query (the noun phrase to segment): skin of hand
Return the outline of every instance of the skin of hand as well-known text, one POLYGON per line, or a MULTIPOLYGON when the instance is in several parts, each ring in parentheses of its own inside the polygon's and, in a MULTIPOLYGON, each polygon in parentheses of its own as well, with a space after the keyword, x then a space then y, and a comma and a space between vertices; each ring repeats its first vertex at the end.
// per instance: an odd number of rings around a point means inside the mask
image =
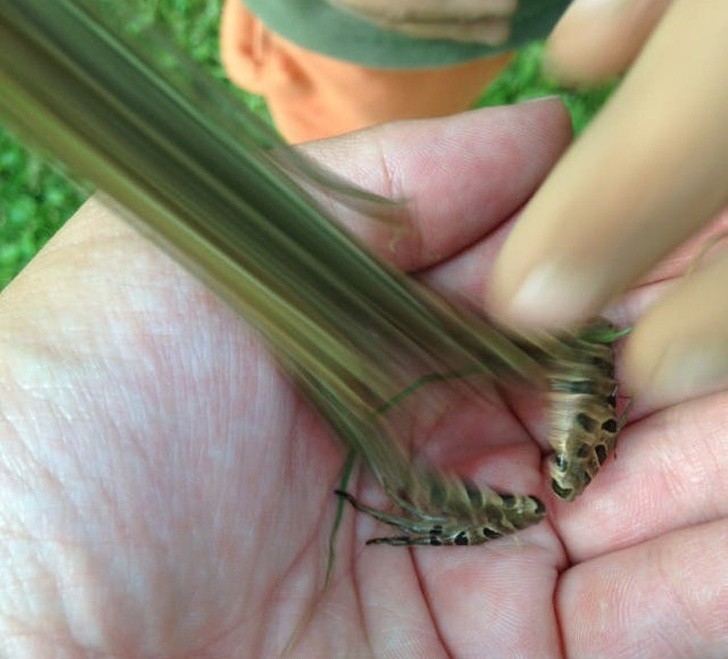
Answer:
POLYGON ((373 23, 388 29, 421 38, 446 39, 497 46, 506 42, 510 33, 510 23, 518 5, 517 0, 400 0, 394 3, 389 0, 327 0, 330 4, 347 10, 373 23))
MULTIPOLYGON (((546 54, 547 68, 557 77, 570 84, 590 84, 629 69, 625 79, 603 111, 559 163, 526 208, 496 264, 489 287, 488 302, 493 313, 505 321, 523 327, 558 327, 580 322, 597 313, 623 291, 642 281, 655 264, 718 216, 728 203, 728 3, 722 1, 658 0, 581 0, 572 5, 550 38, 546 54)), ((725 288, 728 283, 728 263, 720 242, 698 266, 699 271, 673 283, 671 294, 659 299, 639 320, 625 347, 625 383, 637 398, 649 405, 664 405, 720 387, 728 376, 728 307, 725 303, 725 288)), ((701 234, 704 245, 726 228, 726 213, 701 234)))
MULTIPOLYGON (((628 424, 617 461, 609 461, 584 497, 570 506, 547 499, 549 520, 518 535, 473 548, 418 548, 364 547, 364 541, 383 530, 370 518, 347 511, 338 537, 336 566, 329 587, 323 591, 327 547, 343 450, 278 369, 255 333, 188 274, 97 202, 88 203, 0 296, 0 510, 2 529, 0 572, 0 644, 4 656, 209 657, 336 656, 462 657, 723 656, 728 645, 728 437, 728 392, 676 404, 628 424)), ((390 248, 390 237, 342 211, 342 218, 382 255, 441 289, 481 300, 484 281, 516 215, 569 143, 569 121, 558 101, 551 100, 433 120, 385 126, 307 147, 310 153, 363 186, 411 201, 409 218, 416 230, 390 248)), ((431 429, 442 453, 459 451, 462 473, 498 488, 544 495, 547 479, 539 424, 513 407, 488 409, 469 433, 462 431, 463 407, 431 429), (468 459, 455 445, 470 444, 468 459)), ((366 476, 353 492, 376 506, 378 490, 366 476)), ((638 309, 645 287, 624 305, 624 314, 638 309)), ((666 282, 681 270, 667 262, 658 281, 666 282)))

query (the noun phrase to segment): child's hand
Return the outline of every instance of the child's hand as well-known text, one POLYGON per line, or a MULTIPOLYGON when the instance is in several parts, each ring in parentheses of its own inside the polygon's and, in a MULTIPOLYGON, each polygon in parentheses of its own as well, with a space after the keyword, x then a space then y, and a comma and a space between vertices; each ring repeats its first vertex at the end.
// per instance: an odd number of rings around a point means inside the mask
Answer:
MULTIPOLYGON (((728 202, 728 4, 723 0, 665 2, 576 2, 556 28, 549 43, 547 61, 554 74, 572 83, 592 82, 621 71, 635 61, 622 86, 599 117, 561 161, 526 208, 504 248, 495 269, 490 295, 492 307, 509 322, 534 326, 559 326, 579 321, 599 312, 605 304, 651 270, 656 263, 716 216, 728 202)), ((728 262, 724 259, 681 282, 639 320, 626 348, 627 383, 644 399, 661 404, 682 399, 723 380, 728 373, 728 262)), ((710 234, 726 230, 716 224, 648 280, 658 281, 687 269, 710 234)))

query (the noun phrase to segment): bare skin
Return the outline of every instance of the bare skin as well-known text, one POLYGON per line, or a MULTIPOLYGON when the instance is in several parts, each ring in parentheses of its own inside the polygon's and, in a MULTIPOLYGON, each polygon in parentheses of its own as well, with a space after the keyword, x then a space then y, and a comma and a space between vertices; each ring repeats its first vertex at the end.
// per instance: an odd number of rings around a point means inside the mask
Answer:
MULTIPOLYGON (((179 267, 98 204, 89 203, 0 297, 0 507, 3 529, 0 569, 0 635, 5 656, 39 656, 60 651, 69 656, 277 657, 288 645, 291 656, 700 656, 723 656, 728 639, 728 504, 728 442, 725 433, 728 391, 643 412, 625 428, 617 461, 606 465, 582 499, 570 506, 547 498, 551 519, 519 535, 476 548, 364 548, 376 522, 362 515, 346 515, 341 535, 331 587, 321 596, 333 497, 343 453, 329 432, 283 378, 253 332, 179 267)), ((569 140, 568 120, 558 102, 546 102, 387 127, 308 147, 310 151, 369 188, 414 200, 411 211, 420 239, 403 238, 392 253, 387 236, 365 231, 378 251, 444 290, 454 289, 477 299, 514 215, 559 156, 569 140)), ((548 482, 544 440, 531 421, 494 408, 472 436, 449 436, 441 452, 469 450, 460 467, 476 480, 544 495, 548 482)), ((632 292, 616 321, 631 323, 645 299, 660 293, 657 280, 632 292)), ((658 272, 661 283, 681 274, 696 245, 658 272)), ((354 492, 376 505, 377 488, 359 486, 354 492)), ((451 419, 442 419, 435 442, 447 435, 451 419)))
MULTIPOLYGON (((584 135, 562 159, 524 211, 521 221, 506 243, 489 283, 489 302, 494 313, 518 326, 558 327, 589 318, 640 279, 687 238, 719 216, 728 203, 728 39, 728 3, 712 0, 700 4, 699 12, 691 0, 604 0, 593 2, 575 2, 550 37, 547 52, 548 67, 559 78, 573 84, 592 83, 629 69, 622 85, 584 135)), ((706 270, 688 278, 640 318, 626 345, 625 384, 642 399, 658 406, 681 400, 686 396, 722 388, 728 380, 728 307, 725 303, 728 263, 722 241, 702 264, 706 270)))

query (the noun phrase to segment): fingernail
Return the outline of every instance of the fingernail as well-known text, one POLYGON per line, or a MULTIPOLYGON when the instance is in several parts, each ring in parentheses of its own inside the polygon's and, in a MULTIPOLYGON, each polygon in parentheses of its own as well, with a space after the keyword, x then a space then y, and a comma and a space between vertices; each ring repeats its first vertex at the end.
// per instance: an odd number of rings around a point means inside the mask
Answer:
POLYGON ((513 321, 519 324, 540 327, 554 327, 568 325, 581 318, 590 311, 596 295, 584 285, 584 275, 564 266, 552 263, 539 266, 526 277, 507 306, 505 313, 513 321))

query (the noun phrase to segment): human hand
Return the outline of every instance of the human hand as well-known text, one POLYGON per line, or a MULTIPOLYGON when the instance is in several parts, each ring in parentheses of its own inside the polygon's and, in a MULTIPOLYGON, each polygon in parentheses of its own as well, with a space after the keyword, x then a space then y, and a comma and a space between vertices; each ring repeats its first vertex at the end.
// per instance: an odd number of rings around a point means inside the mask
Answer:
POLYGON ((505 43, 510 35, 511 20, 517 9, 518 0, 400 0, 393 2, 386 0, 326 0, 331 4, 338 8, 347 10, 368 21, 384 28, 420 38, 441 39, 478 43, 495 46, 505 43))
MULTIPOLYGON (((712 0, 697 4, 688 0, 638 2, 606 1, 602 2, 575 2, 552 34, 546 51, 547 68, 560 79, 573 84, 592 83, 632 68, 607 106, 554 170, 527 207, 496 264, 489 290, 490 308, 501 318, 523 326, 561 326, 589 318, 638 280, 648 284, 661 274, 654 271, 645 279, 652 266, 715 217, 728 203, 728 3, 712 0)), ((728 308, 724 297, 728 279, 728 260, 724 257, 669 287, 673 289, 641 316, 625 346, 625 381, 628 388, 649 405, 665 405, 722 385, 728 375, 728 308)), ((698 256, 700 246, 728 228, 728 214, 723 214, 672 259, 685 272, 698 256)))
MULTIPOLYGON (((726 646, 725 595, 727 586, 724 435, 727 393, 676 406, 628 426, 617 462, 608 464, 581 500, 571 506, 549 500, 550 522, 478 548, 364 548, 374 530, 371 518, 347 513, 338 538, 336 568, 329 587, 321 594, 336 485, 343 454, 326 427, 289 386, 251 329, 186 273, 103 208, 91 202, 77 215, 0 297, 0 507, 3 529, 0 575, 0 636, 5 657, 65 653, 71 656, 278 656, 288 644, 292 656, 542 656, 706 654, 726 646), (713 486, 689 489, 699 476, 713 486)), ((410 220, 418 230, 401 239, 393 253, 382 226, 345 217, 376 250, 442 289, 480 299, 487 272, 517 210, 537 186, 568 141, 567 118, 557 102, 549 101, 471 113, 451 119, 388 126, 308 147, 314 155, 368 188, 412 201, 410 220)), ((496 487, 539 494, 549 482, 533 428, 505 409, 493 409, 467 432, 460 408, 456 418, 439 420, 440 449, 458 453, 462 470, 496 487)))

